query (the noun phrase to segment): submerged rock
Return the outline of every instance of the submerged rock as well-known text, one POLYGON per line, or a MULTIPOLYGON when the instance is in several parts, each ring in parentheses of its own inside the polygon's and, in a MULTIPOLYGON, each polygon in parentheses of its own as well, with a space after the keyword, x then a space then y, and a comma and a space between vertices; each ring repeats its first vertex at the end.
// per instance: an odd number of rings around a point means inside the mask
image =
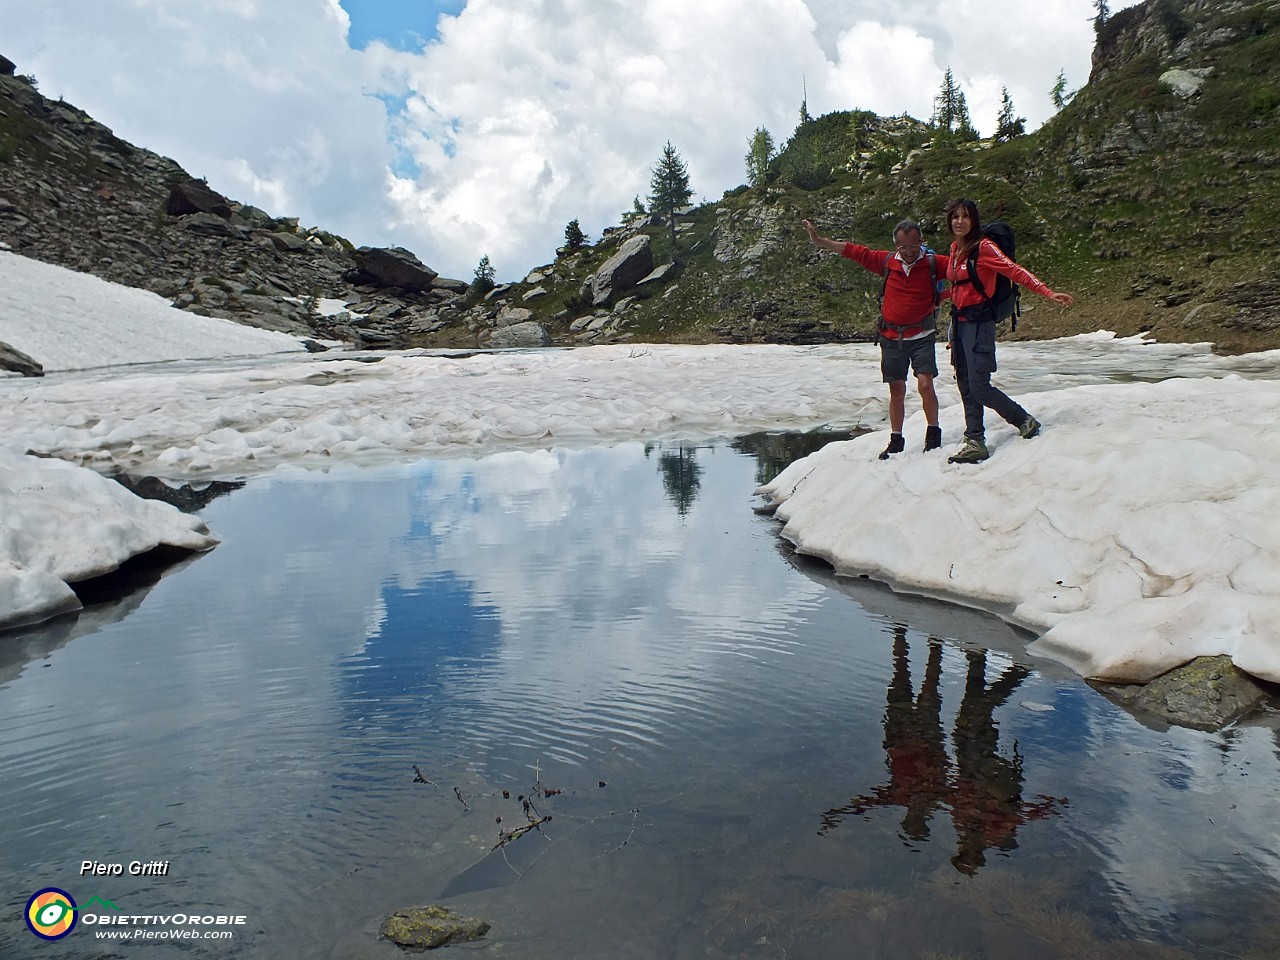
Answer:
POLYGON ((1090 680, 1091 685, 1111 699, 1137 715, 1169 724, 1207 731, 1217 730, 1247 715, 1272 697, 1272 692, 1253 677, 1236 667, 1228 656, 1198 657, 1144 684, 1113 684, 1090 680))
POLYGON ((492 927, 487 921, 464 917, 445 907, 433 904, 399 909, 385 920, 379 928, 380 936, 391 940, 403 948, 418 950, 432 949, 454 943, 475 941, 484 937, 492 927))

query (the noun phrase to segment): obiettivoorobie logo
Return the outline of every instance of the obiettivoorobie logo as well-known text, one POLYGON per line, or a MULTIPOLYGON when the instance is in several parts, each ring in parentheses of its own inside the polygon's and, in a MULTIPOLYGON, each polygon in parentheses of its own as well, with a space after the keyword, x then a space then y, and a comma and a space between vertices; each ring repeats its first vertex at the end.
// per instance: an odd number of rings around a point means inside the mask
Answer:
POLYGON ((75 927, 77 918, 77 905, 69 893, 56 887, 46 887, 34 893, 28 901, 25 913, 26 924, 34 935, 44 940, 55 941, 67 936, 75 927))

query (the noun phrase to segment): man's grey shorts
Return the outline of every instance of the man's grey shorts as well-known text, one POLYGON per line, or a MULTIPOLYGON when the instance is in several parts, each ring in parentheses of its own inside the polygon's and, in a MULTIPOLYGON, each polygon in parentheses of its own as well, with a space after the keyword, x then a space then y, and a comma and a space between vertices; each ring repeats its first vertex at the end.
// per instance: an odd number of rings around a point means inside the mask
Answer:
POLYGON ((909 369, 913 369, 916 376, 927 375, 937 377, 938 371, 935 351, 936 339, 936 332, 932 332, 926 336, 904 341, 881 339, 881 369, 883 382, 907 381, 909 369))

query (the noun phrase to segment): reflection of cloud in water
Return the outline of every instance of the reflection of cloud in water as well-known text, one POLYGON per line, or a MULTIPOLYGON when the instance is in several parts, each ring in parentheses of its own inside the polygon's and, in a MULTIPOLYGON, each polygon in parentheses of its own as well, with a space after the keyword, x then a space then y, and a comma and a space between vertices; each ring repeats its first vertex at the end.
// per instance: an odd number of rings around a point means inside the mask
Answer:
MULTIPOLYGON (((711 692, 727 671, 719 668, 725 654, 754 659, 785 654, 803 607, 822 591, 799 580, 785 591, 776 591, 777 571, 741 563, 742 550, 772 552, 774 540, 766 525, 726 531, 715 510, 698 508, 704 500, 749 500, 751 490, 741 457, 726 448, 698 447, 699 489, 682 516, 672 503, 653 452, 667 452, 663 444, 649 450, 637 443, 605 448, 506 453, 480 460, 437 461, 417 473, 410 533, 394 542, 389 564, 400 603, 387 602, 387 616, 426 620, 433 616, 431 598, 444 580, 469 586, 472 602, 502 626, 498 648, 469 650, 478 679, 450 684, 451 699, 468 701, 473 707, 455 715, 492 743, 548 747, 578 763, 586 741, 653 742, 668 718, 715 709, 711 692)), ((384 623, 379 636, 402 628, 384 623)))
POLYGON ((1214 735, 1172 728, 1146 749, 1117 749, 1133 719, 1119 709, 1092 711, 1092 724, 1078 762, 1095 765, 1097 782, 1113 784, 1115 802, 1109 821, 1092 820, 1093 834, 1076 838, 1104 855, 1106 875, 1116 897, 1128 906, 1130 923, 1152 932, 1197 910, 1245 919, 1262 905, 1241 900, 1240 889, 1265 877, 1261 886, 1272 890, 1280 880, 1280 848, 1275 825, 1280 822, 1280 797, 1272 788, 1278 763, 1275 731, 1266 726, 1238 726, 1214 735), (1149 796, 1136 793, 1141 785, 1156 790, 1149 796))

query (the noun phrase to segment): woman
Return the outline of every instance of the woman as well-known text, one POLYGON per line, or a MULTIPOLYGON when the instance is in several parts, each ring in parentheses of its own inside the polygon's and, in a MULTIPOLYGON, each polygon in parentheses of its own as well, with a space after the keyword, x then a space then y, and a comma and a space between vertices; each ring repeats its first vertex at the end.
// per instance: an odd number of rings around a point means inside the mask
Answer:
POLYGON ((1054 292, 1031 273, 1008 258, 993 241, 982 236, 978 206, 970 199, 955 199, 946 206, 945 221, 953 237, 946 278, 951 282, 952 318, 948 343, 965 414, 965 440, 958 452, 948 458, 950 463, 978 463, 990 457, 985 441, 984 407, 990 407, 1027 439, 1035 436, 1042 425, 1015 401, 990 383, 996 368, 995 325, 986 292, 994 292, 998 274, 1057 303, 1070 306, 1074 301, 1070 294, 1054 292), (969 262, 975 251, 979 287, 969 275, 969 262))

